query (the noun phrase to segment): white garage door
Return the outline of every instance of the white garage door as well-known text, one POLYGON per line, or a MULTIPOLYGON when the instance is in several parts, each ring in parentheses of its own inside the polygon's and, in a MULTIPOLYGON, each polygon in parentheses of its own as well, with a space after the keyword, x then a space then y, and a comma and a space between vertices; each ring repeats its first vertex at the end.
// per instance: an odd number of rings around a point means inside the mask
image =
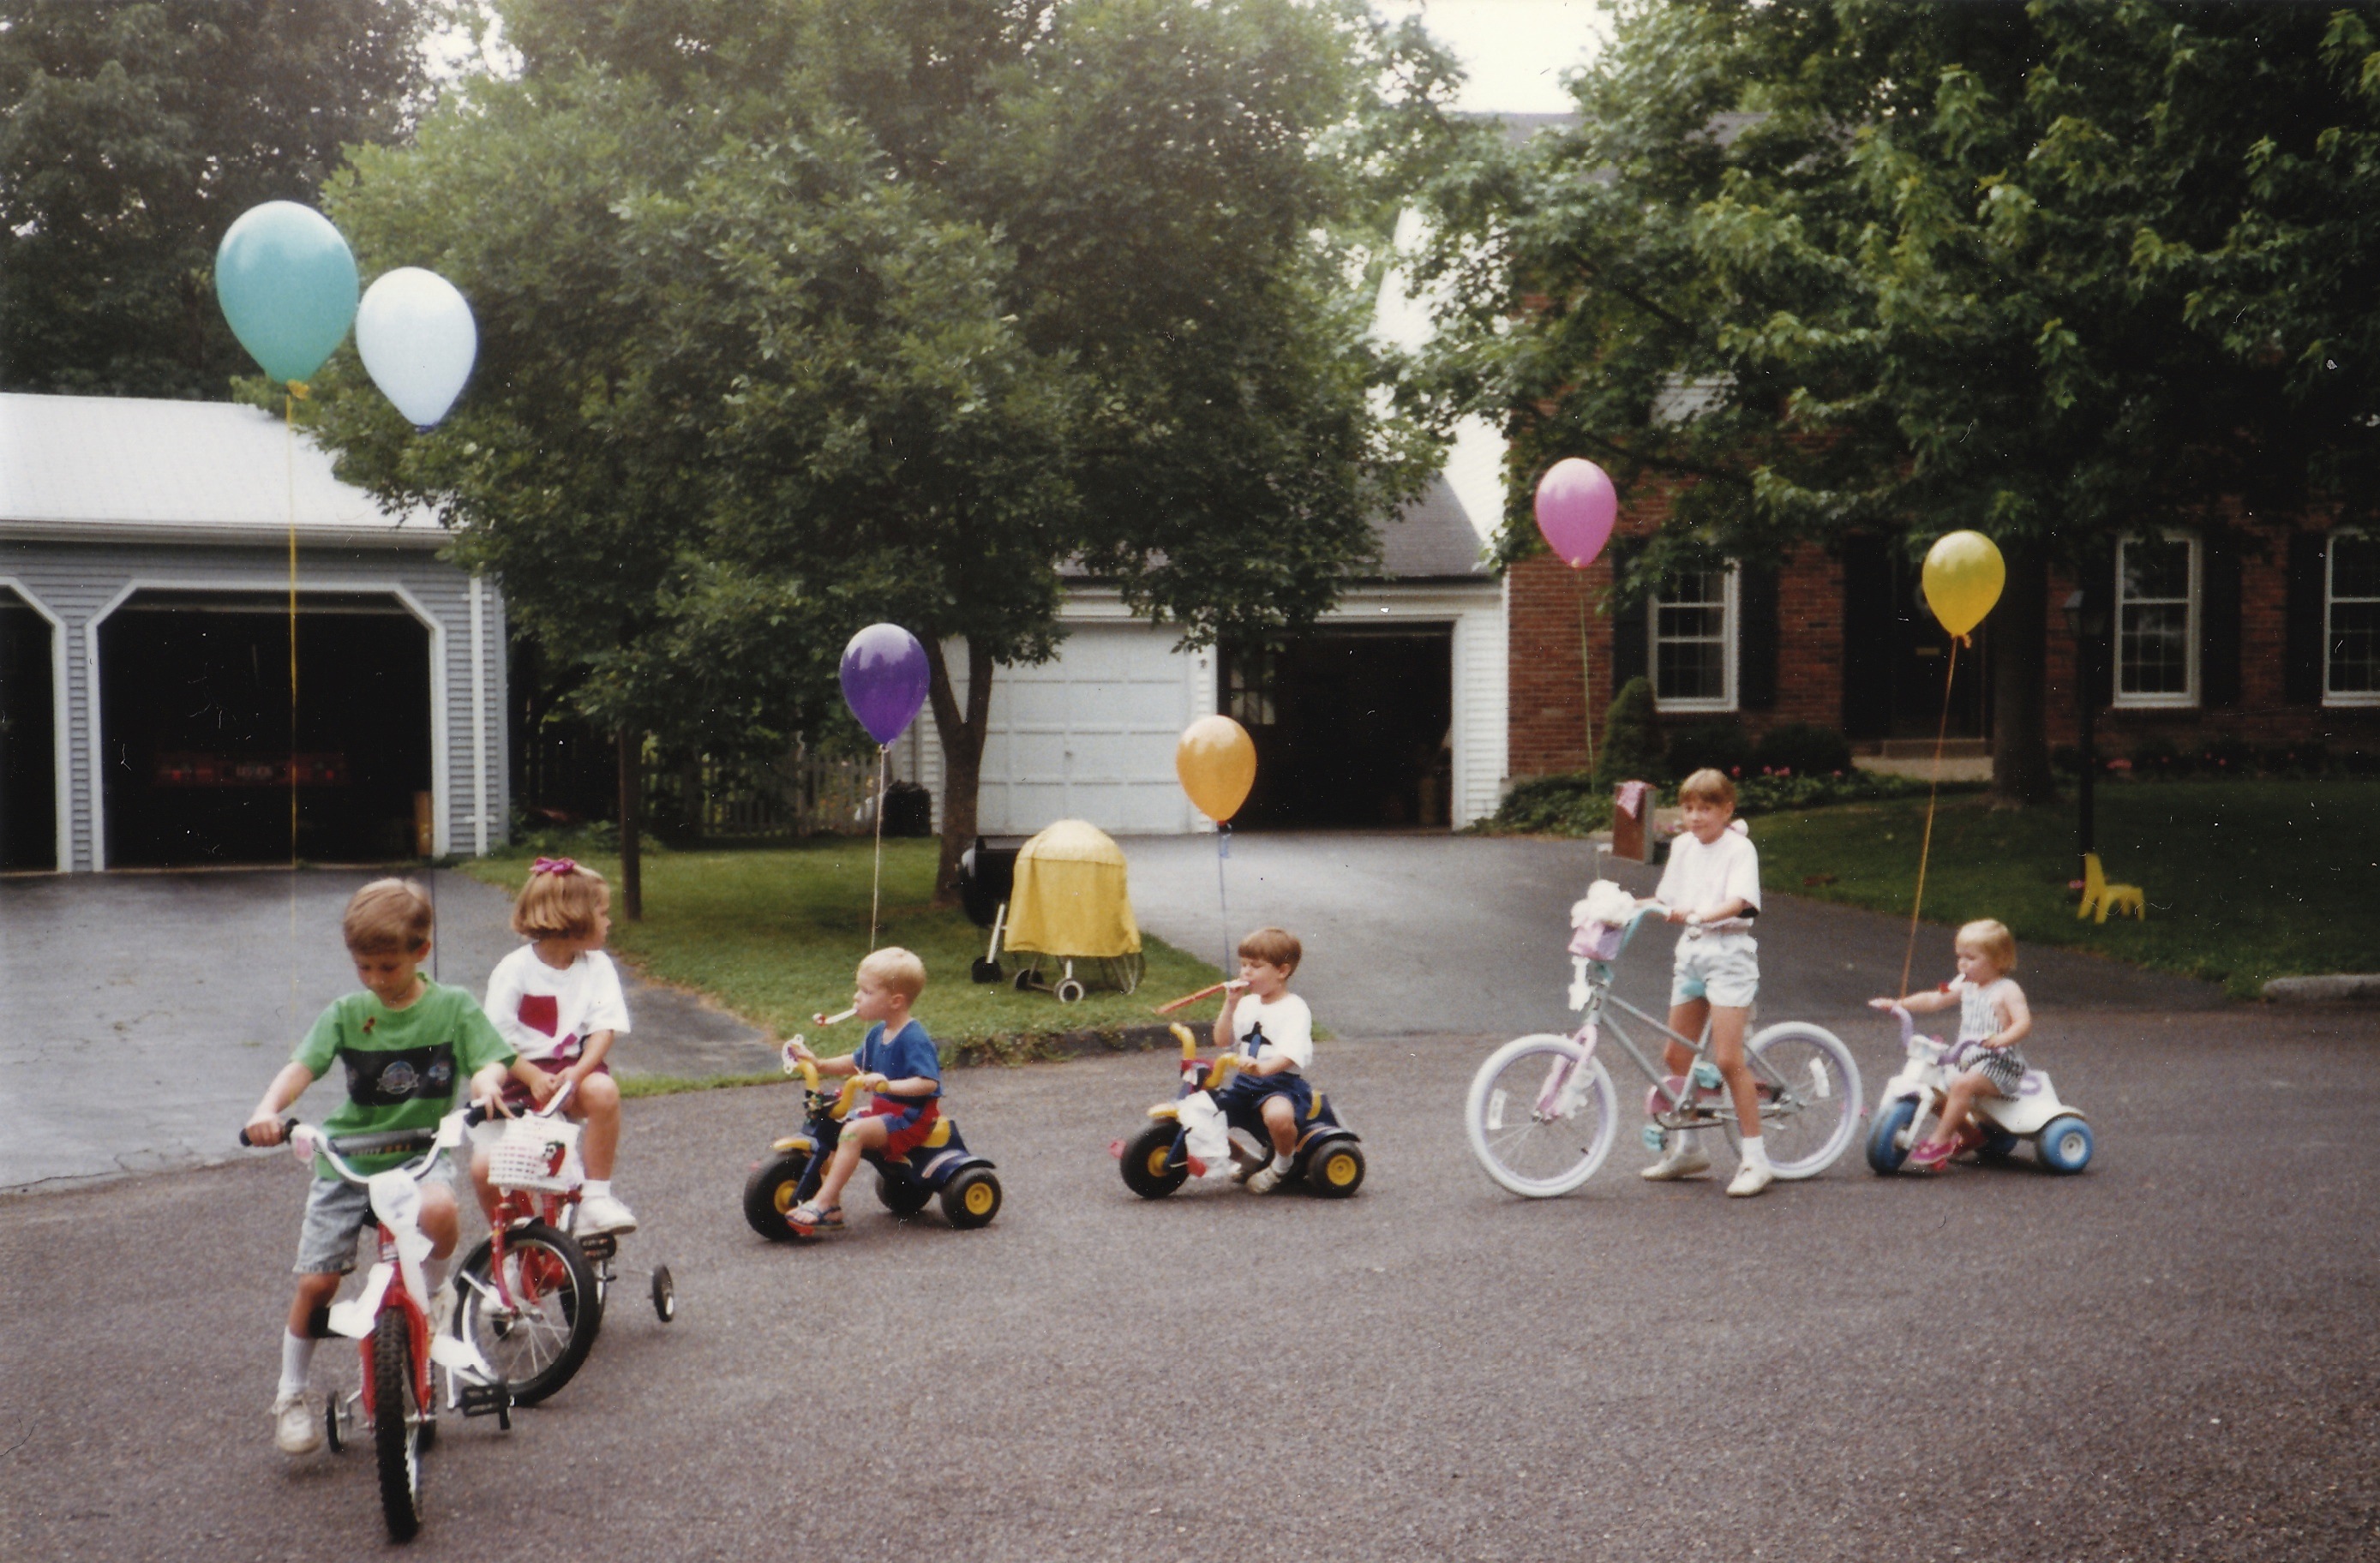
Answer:
POLYGON ((979 830, 988 834, 1026 834, 1061 818, 1083 818, 1112 833, 1181 833, 1195 823, 1175 775, 1172 756, 1180 733, 1194 718, 1193 703, 1210 684, 1199 655, 1173 652, 1174 632, 1135 624, 1075 627, 1049 665, 1001 669, 993 686, 978 795, 979 830))

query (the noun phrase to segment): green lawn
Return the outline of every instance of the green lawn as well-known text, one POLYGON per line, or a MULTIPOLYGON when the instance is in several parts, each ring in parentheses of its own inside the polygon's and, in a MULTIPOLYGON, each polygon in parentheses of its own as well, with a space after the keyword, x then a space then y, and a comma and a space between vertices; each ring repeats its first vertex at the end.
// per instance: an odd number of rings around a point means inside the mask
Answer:
MULTIPOLYGON (((872 844, 837 838, 784 849, 653 854, 643 858, 644 919, 633 924, 619 918, 617 859, 588 858, 615 887, 612 948, 655 979, 697 988, 782 1036, 805 1030, 821 1052, 845 1051, 862 1036, 856 1024, 820 1033, 809 1017, 848 1005, 856 963, 867 953, 872 844)), ((1152 1005, 1205 986, 1220 975, 1216 969, 1144 934, 1147 976, 1134 997, 1095 988, 1084 1001, 1062 1007, 1050 995, 970 982, 969 963, 985 952, 985 935, 958 913, 928 905, 939 849, 931 840, 884 842, 884 901, 879 942, 908 946, 925 960, 930 980, 916 1012, 940 1044, 1025 1036, 1155 1022, 1152 1005)), ((526 878, 528 862, 518 858, 477 860, 465 866, 480 878, 512 891, 526 878)))
MULTIPOLYGON (((2094 949, 2146 966, 2223 982, 2235 997, 2253 997, 2265 980, 2278 975, 2380 970, 2380 782, 2188 782, 2107 784, 2098 791, 2097 845, 2110 879, 2143 886, 2149 905, 2147 920, 2078 921, 2067 885, 2075 876, 2075 806, 1995 812, 1980 797, 1944 798, 1937 818, 1924 909, 1928 920, 1952 923, 1990 915, 2007 923, 2019 939, 2094 949)), ((1921 799, 1839 806, 1757 818, 1752 826, 1767 887, 1906 915, 1911 906, 1925 806, 1921 799)))

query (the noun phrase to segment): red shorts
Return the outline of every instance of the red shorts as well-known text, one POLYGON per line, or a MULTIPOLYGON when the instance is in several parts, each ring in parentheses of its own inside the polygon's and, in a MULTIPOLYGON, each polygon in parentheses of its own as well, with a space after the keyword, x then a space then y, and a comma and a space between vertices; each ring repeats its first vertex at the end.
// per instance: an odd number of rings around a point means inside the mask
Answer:
MULTIPOLYGON (((527 1086, 515 1078, 507 1075, 502 1093, 503 1101, 507 1108, 516 1111, 535 1106, 533 1097, 527 1086)), ((527 1060, 551 1075, 577 1066, 580 1056, 575 1053, 571 1056, 527 1060)), ((581 1094, 574 1089, 570 1102, 565 1105, 564 1113, 570 1114, 581 1094)), ((612 1073, 607 1063, 599 1062, 592 1072, 608 1076, 612 1073)))
POLYGON ((889 1157, 901 1157, 923 1145, 939 1121, 939 1101, 929 1100, 921 1105, 904 1103, 879 1096, 863 1117, 888 1119, 888 1137, 882 1153, 889 1157))

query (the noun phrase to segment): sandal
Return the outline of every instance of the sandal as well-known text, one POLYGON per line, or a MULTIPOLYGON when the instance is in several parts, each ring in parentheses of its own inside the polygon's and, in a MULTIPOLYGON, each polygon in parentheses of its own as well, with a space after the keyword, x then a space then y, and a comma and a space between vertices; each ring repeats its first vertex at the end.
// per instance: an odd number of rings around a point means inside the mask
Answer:
POLYGON ((789 1225, 797 1235, 807 1238, 816 1236, 820 1230, 840 1231, 844 1224, 842 1207, 824 1208, 811 1203, 804 1203, 788 1213, 786 1218, 789 1225))

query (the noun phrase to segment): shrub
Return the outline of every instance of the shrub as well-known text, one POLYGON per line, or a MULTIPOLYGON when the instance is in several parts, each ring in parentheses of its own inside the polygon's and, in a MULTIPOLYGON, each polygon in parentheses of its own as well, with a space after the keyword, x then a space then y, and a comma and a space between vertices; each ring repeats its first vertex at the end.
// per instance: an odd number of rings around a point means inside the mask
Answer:
POLYGON ((1480 828, 1490 832, 1584 836, 1609 825, 1611 789, 1584 771, 1523 780, 1511 787, 1496 814, 1480 828))
POLYGON ((1737 779, 1755 770, 1753 743, 1740 723, 1730 721, 1699 723, 1682 730, 1671 739, 1667 752, 1670 775, 1679 780, 1697 769, 1708 767, 1737 779))
POLYGON ((2202 745, 2195 758, 2195 767, 2203 773, 2217 777, 2237 777, 2252 774, 2261 769, 2259 757, 2253 745, 2235 736, 2218 735, 2202 745))
POLYGON ((1630 780, 1658 781, 1661 774, 1661 752, 1650 684, 1640 676, 1621 685, 1608 709, 1601 750, 1592 779, 1605 790, 1630 780))
POLYGON ((1803 776, 1848 772, 1853 768, 1848 741, 1838 731, 1809 723, 1788 723, 1771 730, 1760 739, 1754 752, 1754 766, 1758 771, 1803 776))

